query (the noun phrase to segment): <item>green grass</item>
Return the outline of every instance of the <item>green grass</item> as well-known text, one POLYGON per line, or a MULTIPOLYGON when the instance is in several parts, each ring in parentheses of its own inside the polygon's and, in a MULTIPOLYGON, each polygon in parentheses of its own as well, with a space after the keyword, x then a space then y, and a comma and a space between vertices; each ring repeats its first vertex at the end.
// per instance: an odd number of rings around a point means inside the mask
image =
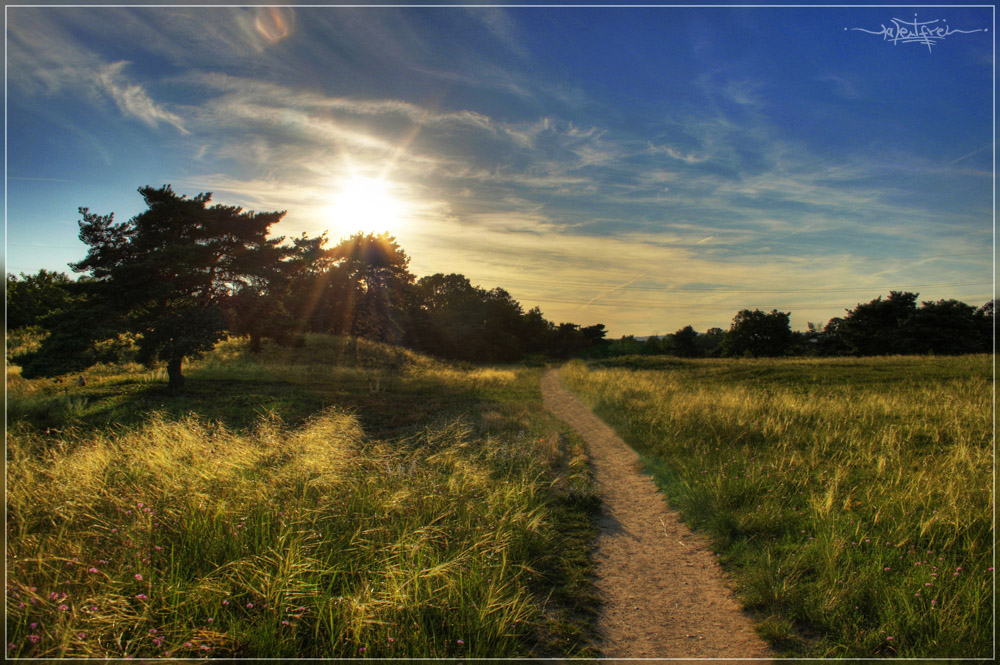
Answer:
POLYGON ((710 535, 743 603, 757 615, 759 632, 784 655, 823 657, 988 657, 992 653, 993 609, 992 370, 989 356, 904 358, 687 361, 669 358, 625 358, 585 365, 577 361, 562 370, 562 379, 639 451, 647 468, 686 521, 710 535))
POLYGON ((178 397, 164 391, 162 373, 133 366, 103 366, 89 371, 85 388, 64 379, 24 381, 13 366, 8 373, 7 508, 7 655, 13 657, 447 657, 591 655, 595 603, 586 554, 596 500, 582 446, 541 410, 537 370, 454 367, 383 345, 314 335, 302 349, 267 348, 259 358, 247 355, 243 341, 228 341, 187 369, 188 392, 178 397))

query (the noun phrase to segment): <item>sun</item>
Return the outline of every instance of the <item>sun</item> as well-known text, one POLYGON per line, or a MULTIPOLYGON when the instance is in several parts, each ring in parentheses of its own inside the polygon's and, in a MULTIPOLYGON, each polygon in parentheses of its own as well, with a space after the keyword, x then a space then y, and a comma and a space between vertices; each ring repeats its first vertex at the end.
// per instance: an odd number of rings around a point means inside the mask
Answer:
POLYGON ((347 237, 357 232, 370 233, 388 232, 395 235, 405 223, 405 207, 394 195, 394 186, 383 179, 357 176, 345 181, 334 196, 330 206, 323 212, 328 216, 326 220, 334 234, 340 237, 347 237))

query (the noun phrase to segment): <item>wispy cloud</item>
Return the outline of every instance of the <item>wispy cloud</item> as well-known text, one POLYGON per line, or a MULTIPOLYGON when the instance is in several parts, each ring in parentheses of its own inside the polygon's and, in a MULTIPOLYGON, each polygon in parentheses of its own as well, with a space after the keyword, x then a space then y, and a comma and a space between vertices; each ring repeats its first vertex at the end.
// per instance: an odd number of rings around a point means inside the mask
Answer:
POLYGON ((97 84, 101 90, 111 97, 123 115, 134 117, 151 127, 155 127, 161 122, 172 125, 183 134, 188 134, 180 117, 154 102, 142 86, 129 82, 125 77, 123 71, 128 64, 124 60, 102 67, 95 77, 97 84))

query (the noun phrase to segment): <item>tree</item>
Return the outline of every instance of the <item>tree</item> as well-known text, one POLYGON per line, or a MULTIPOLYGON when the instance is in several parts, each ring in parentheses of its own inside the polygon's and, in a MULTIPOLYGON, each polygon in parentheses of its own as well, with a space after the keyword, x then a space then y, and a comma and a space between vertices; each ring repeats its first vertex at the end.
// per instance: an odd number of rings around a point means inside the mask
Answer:
POLYGON ((952 355, 978 352, 983 347, 974 316, 976 308, 965 303, 951 299, 934 302, 925 301, 916 312, 909 324, 908 336, 911 340, 909 351, 915 353, 929 353, 952 355))
POLYGON ((677 356, 684 357, 696 357, 701 355, 701 351, 697 343, 698 335, 692 326, 688 325, 672 334, 673 351, 677 356))
POLYGON ((829 320, 821 332, 819 332, 816 338, 818 351, 820 355, 828 356, 835 355, 843 355, 851 352, 842 336, 841 332, 845 319, 841 317, 834 317, 829 320))
POLYGON ((717 357, 721 354, 726 333, 722 328, 714 327, 709 329, 703 334, 698 336, 696 341, 701 355, 708 357, 717 357))
POLYGON ((857 355, 885 355, 909 353, 915 351, 914 340, 910 324, 916 313, 917 293, 891 291, 889 297, 883 300, 881 296, 865 304, 859 304, 849 312, 838 328, 838 334, 850 353, 857 355))
POLYGON ((792 332, 790 326, 790 314, 772 310, 769 314, 757 309, 752 311, 745 309, 736 314, 723 344, 727 355, 776 356, 784 355, 788 350, 792 340, 792 332))
POLYGON ((390 234, 356 233, 333 249, 332 256, 338 265, 333 270, 341 270, 352 288, 345 305, 349 314, 350 325, 349 334, 385 342, 396 343, 404 337, 401 322, 404 313, 404 295, 407 287, 414 282, 414 277, 408 270, 409 258, 390 234))
POLYGON ((46 316, 53 314, 69 306, 74 296, 69 278, 64 273, 41 270, 35 275, 26 275, 21 272, 20 279, 13 274, 7 273, 6 294, 6 325, 8 330, 41 324, 46 316))
POLYGON ((98 337, 113 332, 131 331, 138 334, 138 359, 149 366, 158 360, 166 362, 170 389, 177 391, 183 386, 182 363, 212 348, 225 334, 222 303, 233 294, 252 288, 274 270, 280 238, 268 239, 268 229, 283 217, 284 212, 256 213, 229 206, 209 205, 211 193, 203 193, 191 198, 175 194, 168 184, 158 189, 148 186, 138 189, 148 208, 125 223, 114 224, 113 214, 97 215, 81 207, 80 239, 90 247, 86 258, 71 266, 75 272, 87 272, 92 279, 87 300, 67 313, 62 324, 42 343, 41 356, 58 355, 70 348, 91 347, 98 337), (65 345, 74 334, 64 323, 73 319, 93 321, 85 329, 100 324, 99 336, 85 330, 74 331, 78 343, 65 345))
POLYGON ((994 326, 995 300, 991 300, 976 310, 973 316, 975 325, 978 333, 981 352, 992 352, 994 349, 994 326))
POLYGON ((496 288, 488 291, 474 285, 463 275, 438 273, 420 279, 414 289, 414 310, 411 314, 410 342, 416 347, 438 356, 466 360, 510 362, 522 358, 529 347, 529 328, 537 324, 533 314, 525 315, 519 303, 504 289, 496 288))

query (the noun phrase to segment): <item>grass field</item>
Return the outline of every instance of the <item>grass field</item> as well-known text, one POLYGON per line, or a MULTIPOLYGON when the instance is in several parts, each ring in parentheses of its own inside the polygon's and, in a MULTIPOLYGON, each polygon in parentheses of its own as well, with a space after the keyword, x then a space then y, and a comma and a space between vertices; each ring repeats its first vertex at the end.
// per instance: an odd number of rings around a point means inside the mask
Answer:
POLYGON ((562 379, 639 451, 648 470, 687 522, 709 534, 745 605, 755 613, 760 631, 783 655, 823 657, 989 657, 993 649, 994 581, 992 406, 992 370, 990 357, 783 360, 686 360, 633 357, 586 364, 576 361, 562 370, 562 379))
POLYGON ((7 373, 7 657, 445 657, 591 655, 595 602, 587 557, 591 513, 598 504, 581 444, 541 410, 537 370, 458 368, 388 346, 316 335, 301 349, 270 348, 252 358, 241 341, 227 342, 189 368, 186 394, 167 394, 163 375, 132 365, 93 368, 83 388, 72 379, 24 381, 13 366, 7 373))

